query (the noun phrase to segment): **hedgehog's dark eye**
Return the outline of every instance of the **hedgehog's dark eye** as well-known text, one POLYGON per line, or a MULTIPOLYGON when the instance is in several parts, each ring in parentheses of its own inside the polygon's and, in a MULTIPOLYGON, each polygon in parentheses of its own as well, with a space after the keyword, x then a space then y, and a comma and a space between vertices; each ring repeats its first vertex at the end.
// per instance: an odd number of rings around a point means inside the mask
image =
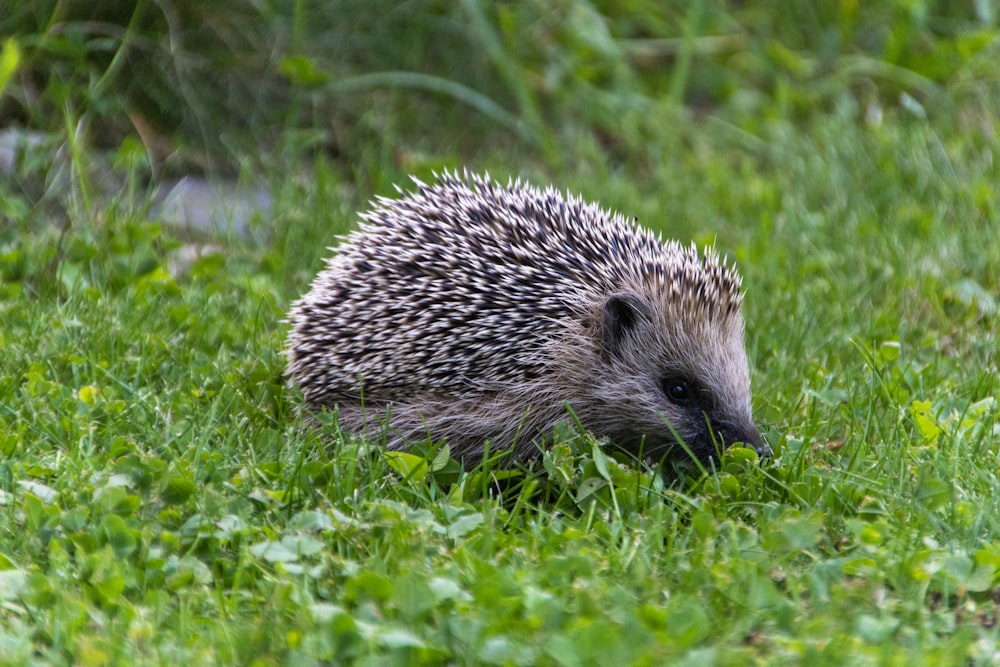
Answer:
POLYGON ((692 400, 693 396, 689 383, 683 380, 675 378, 667 378, 662 381, 662 389, 665 395, 673 402, 680 405, 687 404, 692 400))

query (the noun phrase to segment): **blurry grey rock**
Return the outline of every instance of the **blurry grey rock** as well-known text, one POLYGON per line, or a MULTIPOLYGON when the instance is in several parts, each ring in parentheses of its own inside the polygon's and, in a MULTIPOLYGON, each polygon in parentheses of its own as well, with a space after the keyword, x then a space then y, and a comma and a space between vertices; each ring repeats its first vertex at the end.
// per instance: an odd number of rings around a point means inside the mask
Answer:
POLYGON ((185 177, 175 182, 164 182, 155 196, 151 214, 154 219, 160 219, 165 223, 201 232, 216 234, 234 233, 243 238, 250 238, 252 220, 258 215, 265 220, 271 216, 272 196, 262 189, 243 186, 233 182, 211 182, 195 177, 185 177))
MULTIPOLYGON (((214 236, 233 234, 246 239, 257 233, 269 231, 266 224, 253 226, 253 221, 258 215, 262 221, 270 220, 273 198, 269 192, 261 188, 230 181, 212 181, 188 175, 178 180, 163 181, 155 186, 150 212, 152 217, 172 226, 214 236)), ((0 129, 0 175, 17 180, 19 189, 32 193, 29 198, 35 204, 46 200, 67 209, 75 175, 67 157, 67 153, 57 136, 15 128, 0 129)), ((103 207, 111 198, 125 196, 130 190, 124 175, 111 169, 109 155, 88 154, 85 168, 94 208, 103 207)))
POLYGON ((0 174, 10 175, 14 173, 24 152, 30 149, 40 145, 44 142, 45 135, 39 132, 28 131, 15 128, 0 129, 0 174))

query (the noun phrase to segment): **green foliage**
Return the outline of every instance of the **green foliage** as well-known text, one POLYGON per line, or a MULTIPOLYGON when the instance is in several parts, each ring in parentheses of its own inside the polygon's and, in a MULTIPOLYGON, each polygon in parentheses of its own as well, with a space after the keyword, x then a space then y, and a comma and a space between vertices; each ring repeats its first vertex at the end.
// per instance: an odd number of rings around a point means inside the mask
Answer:
POLYGON ((284 310, 315 269, 321 223, 302 231, 314 211, 355 209, 331 171, 317 170, 308 197, 290 183, 281 192, 272 248, 235 241, 188 264, 176 261, 191 244, 123 202, 97 218, 79 217, 63 232, 14 227, 2 236, 0 360, 0 574, 6 611, 0 642, 11 659, 82 663, 235 660, 495 664, 627 664, 660 661, 850 661, 992 659, 1000 562, 997 282, 997 216, 987 194, 1000 177, 989 153, 961 134, 943 135, 921 118, 869 127, 837 115, 812 119, 808 135, 775 125, 766 147, 734 148, 709 126, 675 162, 658 166, 648 192, 626 188, 619 173, 569 174, 625 210, 654 211, 665 196, 676 201, 674 235, 714 229, 746 274, 750 350, 757 372, 757 411, 776 456, 762 463, 751 450, 733 449, 708 473, 652 471, 567 427, 533 467, 503 467, 496 460, 463 472, 441 446, 390 455, 339 433, 330 417, 316 430, 301 425, 281 378, 284 310))
POLYGON ((11 664, 829 664, 989 664, 997 660, 1000 577, 1000 244, 996 148, 996 18, 987 3, 803 3, 777 8, 760 2, 490 3, 339 3, 334 11, 310 4, 28 3, 0 7, 0 113, 50 133, 17 152, 16 171, 0 183, 0 655, 11 664), (623 211, 671 237, 715 246, 736 260, 744 276, 757 417, 775 455, 765 462, 745 448, 728 451, 712 469, 652 469, 567 426, 533 465, 510 466, 500 457, 463 471, 442 442, 395 454, 339 431, 332 414, 306 426, 282 377, 286 310, 315 273, 328 246, 373 192, 387 193, 403 169, 422 175, 463 155, 502 178, 524 173, 623 211), (276 205, 265 235, 219 238, 177 230, 155 217, 147 190, 182 145, 179 166, 238 155, 241 130, 278 147, 270 172, 276 205))
POLYGON ((0 118, 58 132, 67 109, 85 121, 91 143, 114 147, 127 135, 139 136, 158 168, 228 170, 234 160, 274 153, 286 144, 342 157, 355 171, 351 176, 384 187, 377 165, 392 160, 405 172, 438 166, 441 154, 470 154, 486 144, 500 148, 515 140, 553 165, 563 163, 561 145, 590 136, 618 161, 651 164, 673 151, 687 116, 708 114, 755 134, 773 119, 801 121, 817 111, 848 105, 856 116, 876 118, 895 108, 941 112, 989 113, 995 104, 1000 22, 989 2, 867 2, 834 0, 778 6, 768 2, 728 3, 715 0, 616 3, 569 0, 508 3, 364 0, 337 2, 264 3, 233 0, 224 3, 156 2, 69 3, 50 1, 13 4, 0 13, 0 34, 8 35, 1 70, 0 118))

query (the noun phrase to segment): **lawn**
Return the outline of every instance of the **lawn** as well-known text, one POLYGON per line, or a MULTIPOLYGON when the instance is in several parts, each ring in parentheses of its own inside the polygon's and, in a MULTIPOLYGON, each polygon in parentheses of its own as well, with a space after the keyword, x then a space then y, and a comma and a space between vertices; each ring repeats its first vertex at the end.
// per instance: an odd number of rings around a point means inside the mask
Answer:
MULTIPOLYGON (((153 48, 158 5, 142 3, 107 35, 79 16, 63 31, 43 9, 10 15, 0 71, 0 126, 37 128, 46 139, 20 153, 15 171, 0 176, 0 662, 7 664, 452 664, 456 665, 865 664, 995 664, 1000 661, 1000 291, 1000 22, 987 12, 953 15, 936 3, 902 3, 885 16, 820 1, 816 14, 783 16, 775 3, 666 3, 661 15, 642 2, 627 11, 565 1, 566 22, 533 3, 464 3, 391 9, 361 45, 336 40, 325 57, 319 44, 337 22, 311 24, 303 2, 283 23, 258 24, 233 10, 226 48, 241 54, 254 35, 289 36, 253 110, 240 105, 252 63, 222 59, 193 27, 179 43, 177 15, 168 20, 174 81, 141 59, 133 63, 163 94, 179 89, 179 105, 154 118, 115 54, 153 48), (775 455, 763 463, 747 450, 732 450, 709 472, 649 470, 568 426, 531 470, 459 469, 438 450, 404 460, 338 430, 330 417, 313 429, 300 416, 301 397, 283 384, 285 314, 370 198, 441 167, 462 167, 558 187, 623 212, 669 237, 717 247, 743 275, 755 415, 775 455), (254 182, 272 201, 241 231, 187 229, 168 222, 151 203, 160 177, 191 172, 254 182), (469 55, 469 81, 440 57, 457 22, 483 49, 469 55), (236 82, 198 108, 202 49, 236 82), (397 43, 388 38, 400 13, 426 20, 397 43), (844 41, 832 53, 824 41, 833 31, 844 41), (274 142, 254 160, 254 140, 274 142), (230 118, 234 137, 213 130, 230 118)), ((352 21, 366 17, 361 3, 344 3, 352 21)))

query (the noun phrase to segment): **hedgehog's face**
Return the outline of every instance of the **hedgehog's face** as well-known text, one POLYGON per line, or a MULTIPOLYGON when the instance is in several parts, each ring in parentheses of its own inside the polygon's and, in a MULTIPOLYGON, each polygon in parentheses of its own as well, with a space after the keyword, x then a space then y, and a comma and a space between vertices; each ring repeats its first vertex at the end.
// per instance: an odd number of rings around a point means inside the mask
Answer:
POLYGON ((743 321, 738 311, 719 317, 696 317, 647 304, 635 292, 609 296, 602 314, 602 347, 608 373, 607 382, 599 382, 595 398, 611 411, 616 417, 602 425, 587 425, 634 453, 653 458, 685 458, 684 449, 677 444, 680 439, 700 461, 706 462, 734 442, 742 442, 754 448, 762 455, 768 453, 752 420, 749 370, 743 339, 743 321))

